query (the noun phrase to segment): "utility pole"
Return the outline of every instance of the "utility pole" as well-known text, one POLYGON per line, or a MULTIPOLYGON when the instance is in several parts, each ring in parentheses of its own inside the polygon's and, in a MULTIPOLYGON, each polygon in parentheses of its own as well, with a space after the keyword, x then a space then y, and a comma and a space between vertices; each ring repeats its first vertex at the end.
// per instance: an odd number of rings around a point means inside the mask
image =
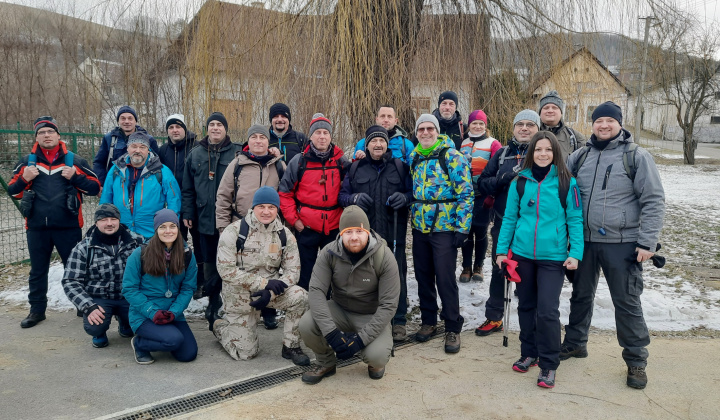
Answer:
POLYGON ((648 17, 640 18, 645 20, 645 29, 643 47, 643 56, 641 64, 641 77, 639 83, 639 92, 637 97, 635 119, 635 141, 639 143, 640 142, 642 110, 642 104, 644 93, 644 82, 646 75, 646 66, 648 51, 648 43, 650 24, 651 20, 656 19, 652 16, 646 16, 648 17))

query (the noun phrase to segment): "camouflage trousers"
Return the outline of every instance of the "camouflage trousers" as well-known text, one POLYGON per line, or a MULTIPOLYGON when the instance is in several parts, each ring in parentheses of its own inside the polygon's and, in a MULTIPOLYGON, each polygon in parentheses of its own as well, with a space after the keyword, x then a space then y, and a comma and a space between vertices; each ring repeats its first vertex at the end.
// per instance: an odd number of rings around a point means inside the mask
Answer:
MULTIPOLYGON (((213 328, 214 334, 230 356, 236 360, 248 360, 256 356, 259 351, 259 342, 256 330, 260 312, 249 305, 251 292, 241 287, 235 286, 228 282, 224 282, 221 294, 223 299, 225 313, 222 319, 215 321, 213 328)), ((282 295, 276 296, 271 300, 267 307, 285 311, 285 317, 283 335, 283 343, 287 348, 300 347, 300 338, 298 327, 301 318, 308 308, 307 292, 299 286, 289 286, 282 295)))

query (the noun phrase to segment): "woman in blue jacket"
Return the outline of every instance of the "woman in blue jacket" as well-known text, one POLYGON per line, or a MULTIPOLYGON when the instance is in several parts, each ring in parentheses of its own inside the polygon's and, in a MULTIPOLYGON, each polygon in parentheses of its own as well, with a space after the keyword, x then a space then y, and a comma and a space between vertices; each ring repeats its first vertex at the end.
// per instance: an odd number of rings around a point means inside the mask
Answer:
POLYGON ((509 188, 506 208, 497 246, 497 263, 499 267, 507 257, 508 251, 512 249, 513 259, 518 262, 517 272, 522 280, 518 284, 518 314, 520 326, 521 356, 512 366, 515 371, 526 373, 531 366, 539 365, 541 370, 537 382, 538 387, 554 388, 556 370, 560 363, 559 356, 561 348, 561 325, 559 317, 559 299, 564 280, 564 269, 575 270, 583 254, 583 231, 581 201, 578 188, 563 160, 559 142, 550 131, 540 131, 532 138, 522 169, 509 188))
POLYGON ((172 210, 162 209, 155 214, 154 219, 155 232, 146 245, 136 249, 128 259, 124 273, 122 293, 130 305, 129 320, 135 335, 131 341, 137 364, 149 364, 155 361, 149 352, 158 351, 169 351, 178 361, 187 362, 194 360, 198 350, 196 341, 182 313, 187 307, 196 288, 197 265, 194 257, 179 234, 179 223, 177 215, 172 210))

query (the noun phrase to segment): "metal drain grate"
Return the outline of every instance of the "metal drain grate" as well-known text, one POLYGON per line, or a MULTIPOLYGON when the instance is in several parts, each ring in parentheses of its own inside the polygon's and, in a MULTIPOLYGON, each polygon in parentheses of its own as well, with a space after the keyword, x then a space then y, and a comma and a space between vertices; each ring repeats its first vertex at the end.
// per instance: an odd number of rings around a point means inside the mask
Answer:
MULTIPOLYGON (((128 414, 124 414, 120 417, 116 417, 112 419, 125 420, 144 420, 168 418, 193 411, 226 401, 234 397, 264 390, 291 380, 298 379, 303 373, 312 367, 304 367, 294 366, 283 370, 241 381, 197 395, 163 403, 128 414)), ((413 334, 403 341, 395 344, 395 349, 405 348, 419 343, 413 334)), ((349 359, 338 362, 338 367, 345 367, 362 361, 357 355, 349 359)), ((439 325, 437 331, 432 338, 441 336, 445 329, 439 325)))

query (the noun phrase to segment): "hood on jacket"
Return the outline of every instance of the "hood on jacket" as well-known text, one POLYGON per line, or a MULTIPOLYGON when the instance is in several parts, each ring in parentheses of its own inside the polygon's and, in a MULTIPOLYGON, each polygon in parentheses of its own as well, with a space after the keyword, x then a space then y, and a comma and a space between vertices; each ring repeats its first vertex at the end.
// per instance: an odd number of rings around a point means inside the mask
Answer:
MULTIPOLYGON (((310 143, 309 141, 303 152, 303 156, 310 161, 314 161, 318 162, 321 160, 317 156, 312 150, 310 143)), ((330 157, 338 160, 342 157, 344 153, 341 148, 337 146, 331 142, 329 146, 332 150, 330 157)))
MULTIPOLYGON (((132 234, 125 224, 119 223, 120 241, 120 245, 124 244, 128 244, 134 240, 132 234)), ((89 246, 102 246, 103 244, 97 240, 94 233, 98 232, 97 225, 91 226, 86 233, 85 237, 90 239, 89 246)))
POLYGON ((283 224, 280 219, 280 212, 278 208, 278 215, 270 224, 266 225, 260 222, 256 217, 252 210, 248 211, 247 215, 245 216, 245 220, 248 224, 251 229, 263 232, 267 231, 276 232, 283 230, 284 228, 283 224))
POLYGON ((394 133, 389 137, 391 138, 400 137, 409 138, 409 134, 403 128, 398 125, 397 125, 390 131, 394 131, 394 133))
MULTIPOLYGON (((627 130, 622 127, 619 133, 615 138, 607 141, 611 143, 607 145, 605 149, 612 149, 617 147, 622 144, 634 143, 634 139, 632 138, 632 134, 627 130)), ((594 143, 599 141, 595 135, 596 134, 592 134, 585 145, 595 147, 594 143)))
MULTIPOLYGON (((163 165, 159 158, 154 152, 150 151, 141 175, 141 177, 145 174, 149 172, 155 172, 161 170, 163 165)), ((125 177, 125 173, 128 165, 129 158, 129 154, 125 153, 119 158, 114 162, 123 178, 125 177)))
MULTIPOLYGON (((225 138, 225 139, 216 146, 217 150, 221 151, 229 147, 230 147, 231 143, 232 143, 230 138, 227 134, 225 138)), ((210 148, 210 145, 207 134, 198 144, 207 150, 210 148)))
MULTIPOLYGON (((110 135, 113 136, 120 138, 125 138, 127 137, 123 131, 119 126, 117 126, 110 131, 110 135)), ((146 129, 138 125, 135 126, 137 132, 147 133, 146 129)))
MULTIPOLYGON (((370 229, 369 241, 365 255, 354 265, 359 265, 372 256, 385 242, 374 230, 370 229)), ((332 245, 328 251, 333 255, 349 263, 350 263, 350 258, 342 243, 342 235, 338 234, 332 245)))

